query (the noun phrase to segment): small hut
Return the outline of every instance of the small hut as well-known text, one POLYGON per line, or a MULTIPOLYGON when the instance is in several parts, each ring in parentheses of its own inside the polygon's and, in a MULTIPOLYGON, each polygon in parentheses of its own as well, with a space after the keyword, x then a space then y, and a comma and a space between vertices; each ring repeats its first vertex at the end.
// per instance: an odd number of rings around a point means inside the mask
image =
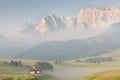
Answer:
POLYGON ((41 72, 41 70, 39 70, 34 66, 31 67, 33 68, 29 70, 30 74, 40 74, 41 72))
POLYGON ((58 60, 54 62, 57 64, 62 63, 62 61, 58 60))
POLYGON ((41 72, 41 71, 36 69, 32 69, 28 71, 30 71, 30 74, 40 74, 41 72))

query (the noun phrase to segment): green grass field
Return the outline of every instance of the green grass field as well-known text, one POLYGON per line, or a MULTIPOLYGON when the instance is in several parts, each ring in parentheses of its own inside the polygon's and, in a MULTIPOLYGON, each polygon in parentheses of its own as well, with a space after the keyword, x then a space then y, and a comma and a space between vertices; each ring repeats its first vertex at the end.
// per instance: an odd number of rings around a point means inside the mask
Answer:
MULTIPOLYGON (((18 67, 7 65, 0 64, 0 80, 2 80, 6 79, 8 80, 7 78, 13 78, 13 80, 28 80, 26 79, 31 80, 31 79, 35 80, 32 78, 36 77, 40 77, 39 78, 38 80, 59 80, 59 78, 57 78, 53 75, 46 74, 44 73, 35 75, 31 75, 29 72, 29 69, 27 68, 22 67, 18 67)), ((81 63, 71 62, 67 61, 59 64, 57 64, 51 61, 46 61, 50 63, 54 66, 55 69, 62 69, 60 70, 64 69, 62 70, 66 69, 70 68, 69 69, 73 68, 88 67, 96 67, 101 66, 97 64, 93 64, 81 63)), ((22 65, 28 65, 32 66, 33 65, 37 62, 39 62, 39 60, 34 60, 20 59, 1 59, 0 62, 5 62, 3 61, 10 62, 11 60, 15 60, 20 61, 24 64, 22 65)))
POLYGON ((117 70, 113 70, 102 72, 97 73, 86 77, 81 80, 120 80, 120 69, 115 69, 117 70))
POLYGON ((120 50, 118 50, 111 52, 102 54, 102 55, 99 56, 101 57, 112 57, 112 59, 116 61, 120 61, 120 50))
POLYGON ((0 65, 0 80, 9 80, 10 79, 11 80, 10 78, 12 78, 12 80, 30 80, 34 79, 33 80, 35 79, 34 78, 38 78, 40 79, 36 79, 34 80, 55 80, 55 78, 49 75, 43 74, 31 74, 29 73, 29 69, 25 69, 20 67, 9 66, 3 65, 5 66, 0 65))
MULTIPOLYGON (((120 69, 115 69, 116 70, 111 70, 103 72, 96 73, 88 76, 82 79, 83 80, 120 80, 120 69)), ((119 68, 120 66, 120 50, 118 50, 111 52, 102 54, 102 55, 91 57, 83 58, 82 60, 90 58, 99 57, 112 57, 112 60, 114 61, 109 62, 105 62, 101 63, 102 65, 108 67, 106 66, 110 67, 113 66, 114 67, 118 67, 119 68)))
MULTIPOLYGON (((7 65, 0 64, 0 80, 10 80, 10 78, 14 78, 11 80, 61 80, 53 75, 46 74, 44 73, 35 75, 31 75, 29 72, 29 69, 27 68, 22 67, 18 67, 7 65), (37 77, 36 78, 36 79, 33 78, 37 77)), ((98 68, 111 67, 120 67, 120 50, 118 50, 113 52, 107 53, 105 53, 103 54, 96 57, 107 57, 112 57, 113 61, 109 62, 102 62, 101 64, 89 63, 83 63, 75 62, 75 60, 65 61, 59 64, 57 64, 52 61, 46 61, 50 63, 55 67, 53 68, 63 70, 67 69, 71 69, 70 70, 74 68, 93 68, 100 67, 98 68)), ((119 75, 120 77, 120 71, 118 68, 117 70, 113 70, 104 72, 102 72, 88 76, 82 79, 83 80, 118 80, 120 79, 119 75)), ((10 62, 11 60, 15 60, 20 61, 24 64, 22 65, 28 65, 32 66, 33 65, 37 62, 40 62, 40 60, 36 60, 20 59, 0 59, 0 62, 5 62, 3 61, 10 62)), ((95 56, 93 57, 80 58, 83 60, 90 58, 94 58, 95 56)), ((64 80, 69 80, 67 79, 61 79, 64 80)), ((76 77, 79 78, 79 76, 76 77)), ((75 79, 78 80, 80 79, 75 79)))
MULTIPOLYGON (((30 74, 29 72, 29 68, 25 67, 19 67, 18 65, 18 67, 6 64, 0 64, 0 80, 56 80, 54 77, 43 73, 39 74, 30 74)), ((31 66, 35 64, 35 63, 39 61, 37 60, 33 60, 19 59, 1 59, 0 62, 5 62, 3 61, 10 62, 11 60, 15 60, 20 61, 24 64, 22 65, 27 65, 31 66)))
POLYGON ((102 55, 90 57, 82 58, 80 59, 83 60, 90 58, 101 57, 112 57, 113 61, 120 61, 120 50, 116 50, 111 52, 100 54, 102 55))

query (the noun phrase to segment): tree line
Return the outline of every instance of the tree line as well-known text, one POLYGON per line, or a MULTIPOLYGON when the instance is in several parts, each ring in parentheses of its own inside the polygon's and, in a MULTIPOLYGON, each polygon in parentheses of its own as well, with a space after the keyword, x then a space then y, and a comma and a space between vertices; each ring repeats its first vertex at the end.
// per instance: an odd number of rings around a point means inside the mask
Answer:
POLYGON ((1 64, 7 65, 18 66, 23 66, 22 62, 21 61, 13 60, 9 61, 11 62, 3 61, 5 62, 1 62, 1 64))
POLYGON ((112 61, 112 57, 97 57, 93 58, 89 58, 84 60, 78 60, 80 59, 76 60, 76 62, 80 62, 91 63, 99 63, 104 62, 108 62, 112 61))

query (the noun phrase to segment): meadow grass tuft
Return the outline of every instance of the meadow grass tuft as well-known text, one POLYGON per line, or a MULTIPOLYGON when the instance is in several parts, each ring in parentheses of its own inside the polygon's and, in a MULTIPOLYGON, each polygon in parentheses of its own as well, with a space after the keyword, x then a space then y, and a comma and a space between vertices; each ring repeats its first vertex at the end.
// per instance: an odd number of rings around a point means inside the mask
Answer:
POLYGON ((114 69, 116 70, 104 71, 106 72, 101 72, 94 74, 93 74, 82 79, 83 80, 120 80, 120 69, 114 69))

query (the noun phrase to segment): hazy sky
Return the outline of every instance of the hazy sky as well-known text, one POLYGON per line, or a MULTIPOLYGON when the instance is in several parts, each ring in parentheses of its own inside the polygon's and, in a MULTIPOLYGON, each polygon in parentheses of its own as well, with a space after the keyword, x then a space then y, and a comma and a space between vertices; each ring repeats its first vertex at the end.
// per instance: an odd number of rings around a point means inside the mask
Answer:
POLYGON ((42 16, 45 16, 51 13, 52 13, 58 16, 62 16, 73 15, 75 14, 82 8, 94 7, 101 6, 109 6, 120 7, 120 0, 0 0, 0 34, 2 34, 6 32, 16 28, 20 26, 22 24, 26 22, 31 23, 39 23, 40 20, 42 16))

